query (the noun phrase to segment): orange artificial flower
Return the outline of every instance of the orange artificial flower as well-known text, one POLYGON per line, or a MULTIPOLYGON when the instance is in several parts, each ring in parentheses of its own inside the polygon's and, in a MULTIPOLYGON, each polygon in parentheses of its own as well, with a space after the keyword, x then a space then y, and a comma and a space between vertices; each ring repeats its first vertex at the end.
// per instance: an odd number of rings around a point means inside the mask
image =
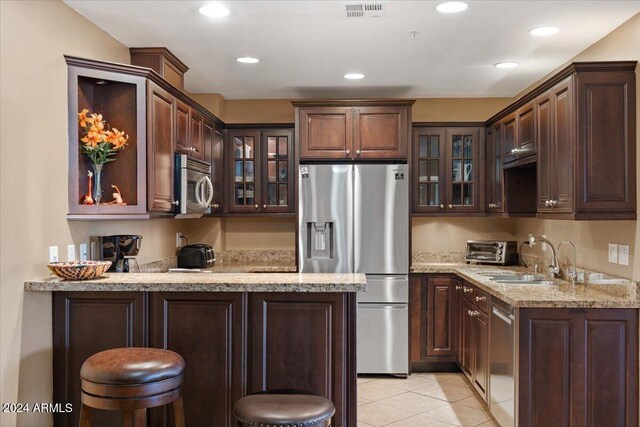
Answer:
POLYGON ((106 137, 105 132, 96 130, 93 125, 86 136, 80 140, 87 145, 93 147, 97 146, 98 144, 105 141, 106 137))
POLYGON ((95 114, 95 113, 90 116, 93 116, 89 120, 89 122, 93 124, 92 129, 95 127, 97 131, 102 131, 104 130, 104 126, 103 117, 101 114, 95 114))
POLYGON ((114 149, 117 150, 125 146, 129 136, 125 135, 124 131, 119 131, 116 127, 111 130, 106 132, 106 141, 112 144, 114 149))
POLYGON ((78 115, 78 119, 80 127, 86 127, 88 123, 92 123, 93 119, 88 118, 86 114, 90 111, 87 109, 83 109, 78 115))

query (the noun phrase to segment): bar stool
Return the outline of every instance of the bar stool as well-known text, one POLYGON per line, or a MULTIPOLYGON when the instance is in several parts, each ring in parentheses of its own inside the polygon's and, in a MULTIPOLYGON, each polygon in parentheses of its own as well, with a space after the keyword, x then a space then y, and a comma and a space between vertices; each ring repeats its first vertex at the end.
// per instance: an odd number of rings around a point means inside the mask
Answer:
POLYGON ((233 409, 236 420, 246 427, 330 427, 331 419, 335 412, 334 404, 330 400, 320 396, 305 394, 277 394, 266 393, 262 394, 255 394, 244 397, 237 401, 233 409))
POLYGON ((92 408, 123 412, 123 423, 125 427, 139 427, 146 426, 146 409, 172 403, 175 427, 185 427, 182 393, 183 375, 185 363, 180 355, 172 351, 153 348, 139 348, 133 347, 111 349, 94 354, 83 363, 80 373, 81 381, 81 400, 80 427, 90 427, 92 408))

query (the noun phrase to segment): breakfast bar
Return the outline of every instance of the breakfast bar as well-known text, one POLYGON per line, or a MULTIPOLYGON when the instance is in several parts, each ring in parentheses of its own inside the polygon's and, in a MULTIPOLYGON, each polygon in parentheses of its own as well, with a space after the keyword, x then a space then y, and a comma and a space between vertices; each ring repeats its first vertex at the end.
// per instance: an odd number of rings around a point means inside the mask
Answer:
MULTIPOLYGON (((170 349, 182 355, 186 362, 184 378, 184 406, 187 425, 198 425, 198 420, 215 420, 215 426, 235 426, 231 408, 237 400, 248 394, 262 391, 292 389, 308 391, 331 399, 337 407, 332 426, 356 426, 356 293, 367 288, 364 274, 232 273, 109 273, 100 278, 86 281, 65 281, 55 278, 25 282, 25 291, 52 292, 53 303, 54 383, 54 402, 72 403, 74 408, 80 408, 80 367, 89 356, 105 349, 120 347, 152 347, 170 349)), ((78 426, 79 411, 55 414, 55 426, 78 426)), ((96 414, 93 425, 118 426, 121 422, 118 414, 105 412, 96 414)), ((165 410, 156 408, 149 412, 150 425, 166 425, 171 415, 165 410)))

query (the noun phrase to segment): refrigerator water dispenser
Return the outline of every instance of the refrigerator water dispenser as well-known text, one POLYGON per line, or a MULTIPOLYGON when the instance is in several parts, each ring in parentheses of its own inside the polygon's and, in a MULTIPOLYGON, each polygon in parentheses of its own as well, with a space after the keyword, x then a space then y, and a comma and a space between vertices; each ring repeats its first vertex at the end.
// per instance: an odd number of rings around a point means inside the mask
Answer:
POLYGON ((332 250, 333 244, 333 222, 307 222, 307 240, 308 244, 307 251, 307 259, 331 259, 333 256, 332 250))

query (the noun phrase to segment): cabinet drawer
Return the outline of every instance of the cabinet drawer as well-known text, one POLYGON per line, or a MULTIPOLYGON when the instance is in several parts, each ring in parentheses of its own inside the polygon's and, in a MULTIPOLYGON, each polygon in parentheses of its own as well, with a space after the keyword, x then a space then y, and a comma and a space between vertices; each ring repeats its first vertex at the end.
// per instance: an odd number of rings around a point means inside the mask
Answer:
POLYGON ((486 313, 489 313, 489 294, 484 291, 474 286, 473 299, 473 304, 479 309, 486 313))
POLYGON ((474 304, 474 286, 467 282, 463 282, 462 288, 463 294, 463 298, 469 302, 473 304, 474 304))

